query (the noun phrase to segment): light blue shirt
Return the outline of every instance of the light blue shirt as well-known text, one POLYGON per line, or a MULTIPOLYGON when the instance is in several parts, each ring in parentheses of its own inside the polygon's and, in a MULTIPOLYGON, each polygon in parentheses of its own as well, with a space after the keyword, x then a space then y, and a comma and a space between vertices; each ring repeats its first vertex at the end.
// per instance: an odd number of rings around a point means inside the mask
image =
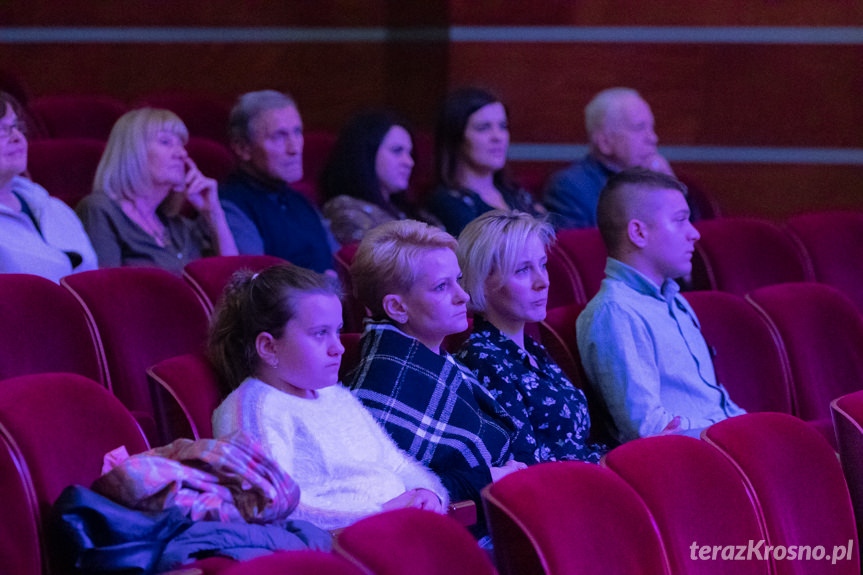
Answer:
POLYGON ((686 300, 680 295, 677 283, 669 279, 660 287, 633 268, 609 257, 599 292, 588 304, 576 322, 578 347, 589 380, 601 394, 618 429, 619 441, 624 441, 660 433, 676 415, 681 417, 681 430, 694 435, 703 428, 722 420, 745 412, 732 401, 724 387, 717 382, 709 349, 702 335, 696 315, 686 300))

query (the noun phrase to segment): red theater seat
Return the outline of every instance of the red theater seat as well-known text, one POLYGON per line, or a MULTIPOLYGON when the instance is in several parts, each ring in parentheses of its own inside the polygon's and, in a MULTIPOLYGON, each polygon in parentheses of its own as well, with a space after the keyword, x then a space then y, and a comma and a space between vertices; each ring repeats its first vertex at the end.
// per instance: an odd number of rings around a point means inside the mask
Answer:
POLYGON ((322 202, 318 188, 318 180, 336 140, 336 136, 333 132, 318 130, 307 130, 304 134, 303 161, 304 171, 303 179, 292 186, 301 193, 315 206, 320 206, 322 202))
POLYGON ((835 288, 817 283, 792 283, 765 287, 749 293, 747 298, 768 320, 780 335, 786 352, 791 376, 795 414, 816 426, 829 441, 835 441, 829 406, 833 399, 854 391, 863 390, 863 319, 851 301, 835 288))
POLYGON ((713 220, 699 221, 695 225, 702 237, 696 244, 693 257, 692 286, 695 290, 717 290, 743 295, 759 287, 787 282, 814 281, 808 259, 794 240, 780 227, 768 221, 751 218, 722 218, 713 220))
POLYGON ((64 488, 73 484, 88 486, 101 474, 103 454, 124 445, 131 455, 145 450, 149 447, 140 428, 122 404, 98 383, 76 374, 37 374, 8 379, 0 387, 0 482, 6 487, 11 473, 17 470, 22 478, 22 486, 3 492, 4 499, 19 496, 26 490, 26 498, 4 501, 3 522, 14 518, 19 524, 20 532, 16 531, 10 541, 4 537, 1 546, 0 563, 25 566, 25 571, 3 570, 9 573, 39 573, 33 570, 34 563, 53 564, 45 573, 57 573, 56 546, 52 545, 49 510, 52 504, 64 488), (26 538, 36 531, 42 559, 32 558, 33 546, 26 538), (29 514, 35 525, 27 525, 25 520, 29 514), (23 509, 25 504, 32 506, 29 511, 23 509))
POLYGON ((154 402, 155 416, 161 436, 171 440, 181 437, 196 439, 213 437, 212 424, 212 413, 221 402, 226 394, 220 385, 215 371, 205 356, 199 353, 190 353, 164 360, 150 367, 147 371, 154 395, 158 399, 154 402))
POLYGON ((853 505, 858 535, 863 532, 863 391, 858 391, 837 398, 831 402, 831 410, 840 459, 848 486, 850 495, 853 505))
POLYGON ((193 136, 189 138, 185 147, 190 157, 195 163, 199 170, 206 176, 221 181, 227 177, 233 169, 235 164, 235 159, 231 151, 223 144, 218 141, 206 138, 193 136))
POLYGON ((737 416, 715 424, 702 432, 702 438, 714 446, 735 465, 749 486, 763 515, 766 537, 765 545, 782 546, 787 554, 790 546, 811 546, 814 558, 807 560, 806 555, 790 561, 788 554, 775 562, 775 572, 780 575, 860 574, 858 538, 848 489, 836 454, 824 437, 798 418, 782 413, 757 413, 737 416), (833 553, 835 546, 846 546, 853 545, 852 556, 836 561, 818 559, 816 547, 823 546, 824 555, 833 553))
POLYGON ((599 290, 601 282, 605 276, 605 268, 607 256, 607 251, 597 228, 560 230, 557 236, 557 245, 562 249, 573 266, 580 281, 583 294, 583 303, 585 304, 593 298, 599 290))
POLYGON ((583 367, 578 349, 575 322, 585 306, 580 304, 573 304, 548 310, 546 319, 538 324, 540 335, 539 339, 551 356, 573 384, 585 393, 591 420, 591 441, 611 446, 616 444, 614 426, 611 416, 601 397, 590 384, 583 367))
POLYGON ((363 329, 363 322, 366 316, 366 309, 355 296, 350 268, 356 253, 359 243, 355 242, 342 246, 336 253, 334 257, 335 269, 344 288, 343 309, 344 324, 343 331, 361 333, 363 329))
POLYGON ((50 372, 65 372, 76 373, 97 381, 103 381, 102 369, 94 338, 82 308, 69 292, 51 281, 39 276, 24 274, 0 274, 0 316, 3 320, 0 330, 0 380, 20 375, 50 372))
POLYGON ((208 312, 212 312, 221 297, 223 291, 230 281, 234 273, 242 269, 258 272, 274 265, 289 263, 284 260, 275 256, 263 255, 240 255, 238 256, 218 256, 203 258, 190 262, 184 267, 183 276, 186 281, 193 289, 208 312))
POLYGON ((364 571, 378 575, 492 575, 497 573, 488 557, 463 525, 451 517, 419 509, 405 508, 374 515, 361 520, 343 529, 335 541, 334 552, 363 567, 364 571))
POLYGON ((717 380, 727 388, 733 401, 748 411, 776 411, 790 414, 794 413, 791 378, 784 347, 780 336, 770 322, 741 296, 715 290, 683 293, 694 310, 700 322, 704 337, 711 349, 717 380))
POLYGON ((36 98, 30 102, 29 109, 45 128, 48 136, 52 138, 92 138, 106 141, 114 124, 128 109, 124 103, 112 97, 101 95, 53 95, 36 98))
POLYGON ((562 248, 558 245, 552 245, 547 248, 547 269, 549 280, 549 285, 547 301, 547 307, 554 308, 574 304, 586 305, 587 301, 584 294, 584 289, 576 268, 562 248))
POLYGON ((224 571, 219 571, 220 575, 368 575, 367 573, 347 560, 330 553, 318 551, 295 551, 291 552, 280 552, 247 561, 236 563, 224 571))
POLYGON ((104 269, 73 274, 62 279, 61 284, 71 291, 85 309, 91 328, 96 334, 97 345, 103 359, 108 387, 142 423, 151 439, 156 439, 154 423, 154 410, 146 374, 147 368, 165 359, 179 355, 201 351, 206 337, 207 323, 206 312, 192 289, 181 279, 161 269, 128 267, 104 269))
POLYGON ((863 212, 827 212, 800 215, 790 218, 787 223, 787 228, 802 244, 812 264, 816 280, 835 287, 847 295, 863 314, 863 212))
POLYGON ((44 187, 50 194, 62 200, 73 209, 81 199, 91 193, 97 168, 102 156, 105 145, 102 140, 87 138, 61 138, 37 140, 30 143, 28 153, 28 170, 33 181, 44 187))
POLYGON ((610 470, 585 462, 554 462, 541 464, 511 474, 485 487, 482 492, 498 568, 503 575, 558 575, 606 573, 670 574, 669 568, 660 537, 649 511, 635 490, 610 470))
POLYGON ((708 444, 693 438, 679 435, 669 435, 638 439, 617 447, 605 456, 602 463, 626 481, 646 503, 659 529, 669 560, 671 571, 677 575, 724 575, 732 572, 736 575, 771 573, 770 562, 756 560, 746 561, 724 560, 693 560, 691 545, 696 542, 699 546, 743 544, 765 538, 760 525, 760 515, 749 495, 746 484, 734 465, 708 444))
POLYGON ((0 572, 18 575, 43 575, 43 554, 40 541, 41 529, 36 507, 31 500, 32 494, 32 486, 28 478, 23 475, 20 466, 20 459, 16 451, 7 442, 0 440, 0 491, 4 498, 2 519, 0 517, 0 572))
POLYGON ((227 145, 227 127, 231 105, 224 99, 211 94, 180 92, 164 92, 166 93, 150 94, 143 97, 135 103, 135 107, 141 107, 145 106, 170 110, 180 117, 188 129, 190 136, 209 139, 227 145))

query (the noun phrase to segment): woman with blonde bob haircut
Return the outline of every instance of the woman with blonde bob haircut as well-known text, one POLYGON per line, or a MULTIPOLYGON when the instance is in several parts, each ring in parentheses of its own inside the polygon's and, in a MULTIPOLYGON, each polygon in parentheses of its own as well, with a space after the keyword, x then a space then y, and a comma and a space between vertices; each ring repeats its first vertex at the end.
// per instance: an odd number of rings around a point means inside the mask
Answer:
POLYGON ((584 393, 573 386, 543 347, 524 333, 525 323, 545 320, 549 284, 546 249, 555 239, 551 225, 526 213, 515 211, 494 210, 486 213, 467 225, 459 238, 458 259, 464 274, 463 284, 471 295, 471 308, 475 313, 472 333, 456 356, 478 379, 517 422, 533 447, 535 459, 539 461, 578 460, 598 462, 606 447, 589 443, 590 419, 584 393))
POLYGON ((206 255, 236 255, 237 249, 218 200, 217 183, 200 172, 185 150, 188 132, 180 118, 170 111, 150 108, 142 108, 125 113, 113 127, 95 175, 93 192, 79 203, 77 210, 97 254, 100 267, 135 266, 155 266, 179 274, 186 263, 206 255), (186 202, 197 211, 194 217, 188 218, 179 213, 186 202))
MULTIPOLYGON (((458 364, 441 346, 445 336, 467 330, 467 295, 459 283, 461 274, 456 255, 457 241, 447 233, 419 221, 403 220, 384 223, 368 232, 360 244, 351 271, 359 300, 372 312, 361 339, 361 361, 345 379, 360 399, 400 447, 439 475, 452 500, 474 500, 481 513, 480 490, 490 482, 534 462, 533 451, 519 432, 515 422, 463 365, 458 364)), ((475 535, 484 535, 484 523, 481 517, 475 535)))

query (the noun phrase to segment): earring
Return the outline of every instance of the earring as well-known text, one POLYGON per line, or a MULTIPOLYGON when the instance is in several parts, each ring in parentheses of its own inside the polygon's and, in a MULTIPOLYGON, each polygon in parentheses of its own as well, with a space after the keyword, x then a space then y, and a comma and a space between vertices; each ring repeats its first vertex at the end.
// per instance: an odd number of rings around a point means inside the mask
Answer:
POLYGON ((277 358, 270 362, 270 366, 273 368, 277 368, 279 364, 279 360, 277 358))

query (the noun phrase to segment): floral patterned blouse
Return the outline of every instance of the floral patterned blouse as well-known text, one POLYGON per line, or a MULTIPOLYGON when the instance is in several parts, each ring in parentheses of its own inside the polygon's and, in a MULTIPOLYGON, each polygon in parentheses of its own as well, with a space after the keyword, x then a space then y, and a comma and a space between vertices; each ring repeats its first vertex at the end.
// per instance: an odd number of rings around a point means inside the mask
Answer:
POLYGON ((536 461, 581 460, 596 463, 607 449, 604 445, 588 443, 590 421, 585 394, 579 389, 575 388, 542 346, 525 335, 525 351, 482 316, 477 314, 474 318, 473 331, 455 357, 475 373, 478 379, 522 427, 528 426, 525 435, 534 447, 536 461), (531 365, 531 355, 538 367, 531 365))

